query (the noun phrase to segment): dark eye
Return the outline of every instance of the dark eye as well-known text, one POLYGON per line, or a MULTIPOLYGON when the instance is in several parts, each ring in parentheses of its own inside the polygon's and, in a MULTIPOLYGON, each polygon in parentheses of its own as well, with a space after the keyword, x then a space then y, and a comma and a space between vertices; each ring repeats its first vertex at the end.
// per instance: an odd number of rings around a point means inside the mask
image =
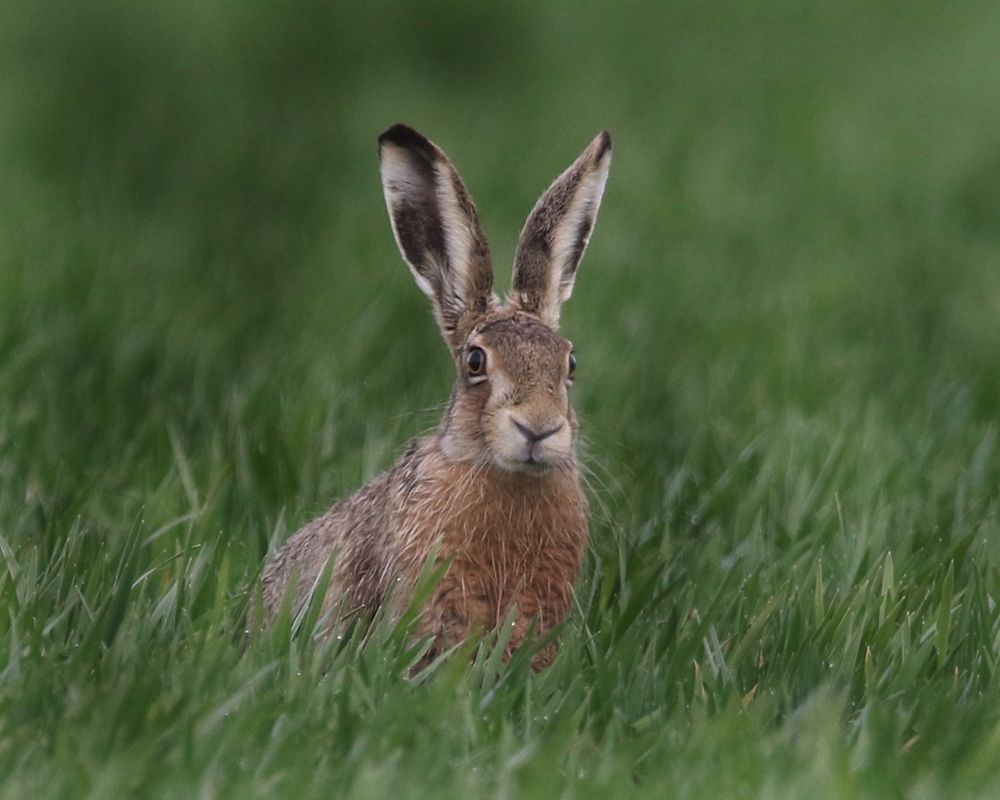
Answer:
POLYGON ((568 377, 571 381, 574 378, 576 369, 576 359, 575 354, 571 352, 568 358, 568 377))
POLYGON ((471 347, 468 352, 467 359, 467 366, 470 377, 476 377, 485 375, 486 369, 486 353, 481 347, 471 347))

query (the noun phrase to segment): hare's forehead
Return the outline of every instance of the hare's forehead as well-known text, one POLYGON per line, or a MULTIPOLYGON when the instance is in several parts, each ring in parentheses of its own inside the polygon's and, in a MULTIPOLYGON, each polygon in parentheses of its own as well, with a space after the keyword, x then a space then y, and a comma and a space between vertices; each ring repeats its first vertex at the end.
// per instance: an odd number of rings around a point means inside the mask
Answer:
POLYGON ((560 369, 572 347, 570 342, 541 323, 510 320, 498 320, 475 331, 469 340, 470 346, 481 346, 490 351, 506 370, 513 372, 529 371, 550 368, 560 369))

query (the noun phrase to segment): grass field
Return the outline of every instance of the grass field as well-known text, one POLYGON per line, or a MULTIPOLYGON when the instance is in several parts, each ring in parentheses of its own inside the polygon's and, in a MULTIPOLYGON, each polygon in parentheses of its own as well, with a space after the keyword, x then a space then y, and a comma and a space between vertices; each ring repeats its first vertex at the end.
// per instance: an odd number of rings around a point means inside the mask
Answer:
POLYGON ((10 1, 0 13, 0 797, 538 797, 1000 797, 1000 59, 997 3, 539 3, 522 0, 496 7, 450 0, 333 3, 10 1), (580 355, 576 399, 586 438, 594 539, 556 665, 534 676, 523 658, 503 667, 486 641, 473 667, 462 653, 425 681, 409 680, 406 627, 381 624, 365 648, 356 637, 320 646, 286 624, 248 644, 243 621, 264 556, 301 524, 390 464, 409 438, 431 427, 452 383, 447 353, 391 238, 376 170, 376 135, 397 119, 417 126, 449 151, 478 202, 504 286, 517 232, 534 199, 603 126, 615 135, 615 158, 600 220, 563 322, 580 355))

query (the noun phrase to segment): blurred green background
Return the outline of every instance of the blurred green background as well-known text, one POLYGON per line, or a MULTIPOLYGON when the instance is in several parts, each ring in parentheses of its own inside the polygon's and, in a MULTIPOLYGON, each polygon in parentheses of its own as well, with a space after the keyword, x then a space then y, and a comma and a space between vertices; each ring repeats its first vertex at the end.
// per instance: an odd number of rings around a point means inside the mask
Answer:
POLYGON ((826 792, 838 796, 916 787, 933 795, 956 769, 970 797, 992 785, 987 755, 997 740, 996 644, 1000 259, 1000 6, 987 2, 508 2, 101 2, 8 0, 0 9, 0 540, 7 667, 0 678, 0 755, 10 796, 116 796, 148 786, 160 792, 323 793, 302 775, 340 775, 345 792, 371 797, 423 775, 423 792, 597 795, 624 780, 639 793, 668 780, 679 795, 826 792), (537 196, 601 128, 611 129, 616 152, 600 218, 563 323, 581 358, 577 394, 595 511, 594 549, 563 663, 539 681, 557 728, 530 722, 531 677, 517 672, 515 710, 478 723, 483 697, 458 678, 446 702, 372 667, 341 666, 368 694, 351 727, 333 711, 283 739, 270 726, 332 700, 268 677, 221 749, 210 719, 264 663, 293 675, 298 649, 246 650, 232 639, 267 547, 390 463, 408 437, 432 427, 453 377, 427 305, 395 251, 377 178, 376 135, 397 120, 412 124, 448 151, 477 201, 503 289, 520 225, 537 196), (404 722, 365 722, 397 702, 423 709, 412 730, 442 736, 427 768, 388 732, 404 722), (805 702, 817 702, 815 735, 828 760, 784 746, 782 722, 805 702), (635 611, 665 587, 675 595, 641 615, 646 633, 619 650, 635 611), (442 733, 467 712, 476 733, 466 751, 442 733), (280 739, 283 767, 236 768, 280 739), (602 782, 576 781, 572 760, 609 764, 602 782), (753 691, 776 699, 749 722, 737 701, 753 691), (360 755, 331 765, 322 755, 340 741, 359 741, 360 755), (731 786, 718 769, 749 740, 766 743, 734 766, 731 786), (887 728, 866 732, 868 703, 889 709, 887 728))

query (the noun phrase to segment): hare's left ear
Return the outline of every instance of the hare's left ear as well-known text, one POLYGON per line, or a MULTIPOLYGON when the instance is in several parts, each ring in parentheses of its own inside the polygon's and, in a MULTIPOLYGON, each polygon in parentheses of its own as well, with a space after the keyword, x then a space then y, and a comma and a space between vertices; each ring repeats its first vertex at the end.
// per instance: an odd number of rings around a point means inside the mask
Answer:
POLYGON ((419 133, 404 125, 396 124, 379 136, 379 160, 386 205, 397 244, 420 289, 431 298, 442 335, 453 351, 458 351, 477 320, 494 306, 496 299, 492 291, 493 276, 487 241, 479 223, 476 209, 456 170, 443 151, 419 133))
POLYGON ((611 159, 611 138, 605 130, 600 133, 574 163, 560 176, 540 198, 528 218, 519 238, 513 275, 513 288, 510 304, 536 316, 553 329, 558 326, 560 306, 571 295, 578 266, 588 243, 604 190, 611 159))

